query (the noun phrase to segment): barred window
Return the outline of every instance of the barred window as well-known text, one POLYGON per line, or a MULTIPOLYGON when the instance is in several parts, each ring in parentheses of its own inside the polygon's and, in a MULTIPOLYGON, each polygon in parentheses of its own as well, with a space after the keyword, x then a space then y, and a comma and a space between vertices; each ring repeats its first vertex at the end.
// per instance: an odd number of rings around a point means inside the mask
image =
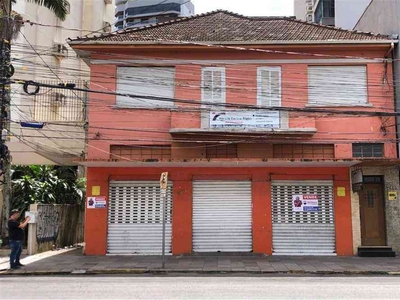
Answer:
POLYGON ((353 144, 353 157, 366 158, 383 157, 384 155, 384 148, 382 143, 356 143, 358 144, 353 144))

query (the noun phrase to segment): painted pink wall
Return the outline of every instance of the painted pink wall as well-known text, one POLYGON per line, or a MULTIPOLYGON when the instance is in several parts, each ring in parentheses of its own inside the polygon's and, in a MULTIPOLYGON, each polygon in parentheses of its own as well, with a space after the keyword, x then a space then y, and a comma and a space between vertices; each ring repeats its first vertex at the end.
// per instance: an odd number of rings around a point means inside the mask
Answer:
MULTIPOLYGON (((182 108, 195 110, 187 112, 172 111, 119 109, 115 108, 116 97, 112 95, 91 94, 89 109, 89 138, 88 159, 109 159, 110 144, 139 144, 143 145, 162 144, 170 144, 171 137, 168 132, 170 128, 200 128, 200 113, 196 110, 199 104, 174 104, 182 108), (137 131, 124 131, 96 128, 97 127, 111 127, 123 129, 133 129, 137 131), (99 133, 100 140, 95 140, 96 133, 99 133)), ((394 118, 339 116, 289 113, 289 128, 317 128, 317 133, 306 142, 319 142, 335 143, 336 158, 351 158, 351 142, 366 139, 371 142, 395 139, 395 126, 386 127, 386 131, 381 130, 382 125, 394 125, 394 118)), ((194 50, 190 51, 152 50, 146 51, 131 49, 128 56, 126 53, 117 59, 133 59, 134 54, 151 58, 156 57, 186 59, 288 59, 314 58, 309 56, 293 56, 281 54, 257 53, 250 51, 204 51, 194 50)), ((257 68, 266 64, 249 65, 225 64, 227 80, 226 102, 257 105, 257 68)), ((385 66, 381 63, 371 63, 367 65, 369 107, 327 108, 337 110, 378 111, 394 111, 392 76, 391 64, 388 65, 387 83, 382 83, 385 66)), ((282 64, 282 106, 303 108, 308 104, 308 85, 307 64, 282 64)), ((201 66, 193 64, 176 65, 175 90, 175 98, 201 101, 201 66)), ((116 91, 116 61, 106 65, 91 64, 91 89, 97 90, 116 91)), ((366 49, 362 52, 353 50, 319 50, 327 53, 363 57, 383 57, 385 51, 366 49)), ((388 143, 385 146, 385 157, 396 158, 396 145, 388 143)), ((115 56, 97 56, 92 58, 115 59, 115 56)), ((184 157, 185 153, 179 152, 179 157, 184 157)), ((303 52, 309 51, 303 48, 303 52)))

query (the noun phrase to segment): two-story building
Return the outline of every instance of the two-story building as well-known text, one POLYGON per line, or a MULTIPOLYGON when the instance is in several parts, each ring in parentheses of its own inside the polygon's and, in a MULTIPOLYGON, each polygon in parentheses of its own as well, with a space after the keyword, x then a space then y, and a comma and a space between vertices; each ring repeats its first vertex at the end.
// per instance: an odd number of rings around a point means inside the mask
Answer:
POLYGON ((167 223, 167 250, 173 254, 200 252, 248 252, 283 255, 353 255, 360 245, 392 246, 400 250, 397 215, 385 215, 385 206, 399 207, 399 200, 388 200, 399 188, 394 111, 391 51, 393 42, 388 36, 338 29, 282 17, 247 17, 223 11, 209 13, 136 29, 71 41, 70 45, 82 56, 90 60, 92 90, 100 91, 89 95, 89 142, 87 159, 79 162, 87 167, 88 198, 85 230, 86 254, 159 254, 161 250, 162 220, 159 180, 161 172, 169 172, 167 223), (353 189, 352 176, 361 180, 353 189))

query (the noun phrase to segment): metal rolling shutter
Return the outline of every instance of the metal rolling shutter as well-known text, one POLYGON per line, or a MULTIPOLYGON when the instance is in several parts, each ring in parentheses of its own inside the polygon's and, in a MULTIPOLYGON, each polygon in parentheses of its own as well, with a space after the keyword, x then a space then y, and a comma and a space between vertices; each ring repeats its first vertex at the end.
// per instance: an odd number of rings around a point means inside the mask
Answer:
POLYGON ((251 185, 251 181, 193 181, 193 252, 250 252, 252 249, 252 208, 251 185))
POLYGON ((333 185, 332 181, 274 181, 272 184, 272 204, 273 226, 273 255, 334 255, 336 250, 335 245, 334 207, 333 185), (298 194, 317 194, 319 197, 319 206, 320 210, 317 212, 293 212, 292 207, 292 196, 298 194))
MULTIPOLYGON (((160 191, 159 182, 155 181, 110 181, 108 217, 108 232, 107 247, 109 254, 161 254, 162 250, 162 202, 160 198, 160 191)), ((166 253, 171 252, 172 220, 172 184, 169 185, 167 192, 166 229, 166 253)))
POLYGON ((340 106, 363 105, 368 103, 367 80, 367 70, 366 66, 308 66, 308 87, 309 103, 315 105, 336 105, 340 106))

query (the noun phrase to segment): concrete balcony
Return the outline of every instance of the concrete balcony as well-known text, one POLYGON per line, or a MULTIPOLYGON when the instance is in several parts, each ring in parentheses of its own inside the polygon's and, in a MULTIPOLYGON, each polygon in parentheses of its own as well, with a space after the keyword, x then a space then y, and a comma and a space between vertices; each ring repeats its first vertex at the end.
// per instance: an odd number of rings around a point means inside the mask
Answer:
POLYGON ((205 111, 198 113, 198 117, 193 119, 189 122, 180 115, 181 113, 177 112, 172 115, 170 134, 188 138, 192 137, 198 140, 207 139, 230 140, 239 137, 247 137, 252 136, 256 138, 265 137, 269 139, 274 137, 279 138, 290 136, 301 138, 311 138, 316 132, 315 118, 292 115, 289 117, 289 112, 271 111, 255 111, 251 110, 239 111, 227 110, 229 111, 215 111, 207 112, 205 111))

